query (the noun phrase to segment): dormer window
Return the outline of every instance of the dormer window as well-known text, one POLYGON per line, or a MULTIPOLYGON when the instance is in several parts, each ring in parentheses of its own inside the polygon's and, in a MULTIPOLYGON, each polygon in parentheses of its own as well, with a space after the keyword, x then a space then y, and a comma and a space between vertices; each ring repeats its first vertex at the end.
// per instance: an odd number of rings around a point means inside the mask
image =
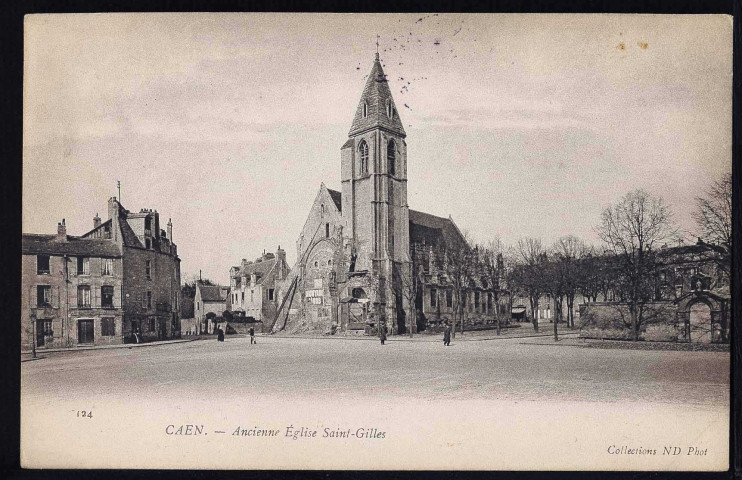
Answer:
POLYGON ((363 118, 366 118, 368 115, 368 107, 367 103, 364 102, 363 107, 363 118))

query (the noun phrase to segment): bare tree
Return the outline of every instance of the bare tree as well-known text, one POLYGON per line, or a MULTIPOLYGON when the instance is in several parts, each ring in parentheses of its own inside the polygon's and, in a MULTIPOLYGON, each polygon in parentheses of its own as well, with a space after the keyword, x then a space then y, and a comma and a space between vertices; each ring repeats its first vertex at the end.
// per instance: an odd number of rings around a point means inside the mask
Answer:
MULTIPOLYGON (((573 312, 575 296, 582 281, 581 276, 584 272, 580 267, 580 262, 587 256, 589 249, 583 241, 572 235, 568 235, 558 239, 552 248, 552 257, 556 265, 555 273, 560 279, 560 293, 567 302, 567 317, 566 322, 568 327, 574 327, 574 316, 573 312)), ((557 310, 559 312, 555 317, 561 320, 562 316, 561 304, 557 310)), ((562 301, 560 296, 559 304, 562 301)))
POLYGON ((614 205, 602 211, 601 222, 597 230, 607 249, 615 258, 620 281, 621 297, 629 306, 633 339, 637 341, 647 305, 653 299, 652 274, 654 270, 655 252, 656 247, 675 238, 678 234, 671 226, 671 213, 661 198, 653 198, 644 190, 638 189, 625 195, 614 205))
POLYGON ((612 254, 603 250, 598 250, 594 247, 589 247, 585 255, 578 263, 578 290, 588 301, 597 302, 598 295, 602 294, 604 302, 608 300, 610 291, 614 290, 614 286, 616 275, 612 254))
POLYGON ((399 268, 399 274, 402 296, 407 302, 409 309, 407 316, 408 325, 407 326, 410 338, 413 338, 413 330, 416 324, 416 307, 415 303, 420 291, 420 286, 424 284, 423 271, 423 266, 410 262, 408 268, 399 268))
POLYGON ((563 266, 558 257, 554 252, 554 247, 541 268, 541 277, 544 292, 549 294, 554 300, 554 314, 552 320, 554 341, 558 341, 558 324, 561 319, 561 314, 567 279, 563 266))
POLYGON ((501 321, 499 313, 499 308, 500 294, 503 281, 506 274, 505 268, 504 253, 506 249, 499 238, 495 238, 485 247, 480 249, 483 275, 487 279, 488 287, 493 295, 494 305, 494 319, 496 326, 497 335, 501 334, 501 321))
POLYGON ((535 332, 538 332, 538 320, 535 313, 538 307, 538 301, 541 296, 546 290, 545 280, 543 276, 545 266, 548 260, 547 253, 539 239, 530 238, 526 238, 518 241, 516 248, 518 258, 518 262, 511 275, 511 279, 514 285, 528 296, 531 309, 532 322, 535 332))
POLYGON ((458 242, 447 246, 444 257, 444 270, 448 279, 451 284, 454 300, 454 311, 452 331, 453 338, 455 337, 457 317, 460 322, 460 330, 463 334, 464 328, 464 300, 473 272, 473 261, 474 253, 470 245, 470 238, 468 234, 464 233, 464 237, 462 242, 458 242))
POLYGON ((712 184, 704 197, 696 197, 696 209, 692 215, 698 227, 699 231, 697 236, 707 243, 721 247, 725 252, 719 262, 719 266, 728 274, 730 273, 731 263, 732 233, 732 174, 728 173, 712 184))

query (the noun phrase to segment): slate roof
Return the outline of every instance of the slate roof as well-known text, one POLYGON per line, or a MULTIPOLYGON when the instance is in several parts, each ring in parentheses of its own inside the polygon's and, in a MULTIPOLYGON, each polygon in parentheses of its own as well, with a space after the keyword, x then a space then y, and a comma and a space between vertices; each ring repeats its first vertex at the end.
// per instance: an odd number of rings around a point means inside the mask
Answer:
POLYGON ((330 196, 335 204, 338 210, 338 211, 342 211, 342 207, 341 202, 342 197, 341 192, 327 188, 328 192, 330 196))
POLYGON ((239 268, 238 272, 234 276, 235 278, 244 276, 249 277, 255 272, 258 276, 256 283, 261 284, 263 280, 267 278, 267 274, 272 270, 276 263, 277 257, 259 262, 251 263, 239 268))
POLYGON ((107 225, 110 228, 112 222, 111 219, 108 220, 100 224, 99 226, 94 228, 80 237, 84 238, 92 236, 92 234, 98 230, 104 229, 107 225))
POLYGON ((464 241, 459 231, 451 219, 437 216, 409 209, 409 222, 410 244, 422 244, 440 246, 452 246, 464 241))
POLYGON ((403 137, 406 135, 391 93, 388 83, 377 54, 371 71, 367 79, 349 134, 351 136, 372 128, 381 127, 396 133, 403 137), (396 112, 391 119, 386 112, 386 103, 389 99, 396 112), (367 107, 367 116, 363 117, 363 107, 365 103, 367 107))
POLYGON ((197 285, 201 292, 201 298, 203 302, 225 302, 227 298, 229 292, 229 288, 227 287, 217 285, 213 286, 201 285, 197 285))
POLYGON ((68 235, 66 242, 56 240, 56 235, 26 234, 22 234, 22 254, 37 254, 83 256, 100 257, 121 257, 121 252, 115 242, 107 239, 94 239, 77 237, 68 235))

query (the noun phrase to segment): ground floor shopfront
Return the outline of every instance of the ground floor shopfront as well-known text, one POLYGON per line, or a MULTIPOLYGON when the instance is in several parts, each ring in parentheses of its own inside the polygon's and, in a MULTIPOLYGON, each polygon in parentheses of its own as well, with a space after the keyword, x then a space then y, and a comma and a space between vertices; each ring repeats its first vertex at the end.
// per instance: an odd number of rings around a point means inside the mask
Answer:
POLYGON ((22 350, 29 351, 36 349, 74 348, 80 346, 92 346, 142 342, 180 338, 180 321, 175 313, 165 312, 153 315, 127 315, 120 309, 71 309, 69 315, 52 308, 39 308, 32 311, 28 319, 24 320, 22 350))

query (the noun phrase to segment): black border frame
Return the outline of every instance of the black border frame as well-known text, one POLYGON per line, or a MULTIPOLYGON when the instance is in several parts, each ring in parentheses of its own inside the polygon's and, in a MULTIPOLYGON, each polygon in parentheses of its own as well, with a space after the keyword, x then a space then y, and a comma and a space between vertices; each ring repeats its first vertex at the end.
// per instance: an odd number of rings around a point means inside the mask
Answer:
POLYGON ((3 344, 0 383, 0 434, 3 446, 0 450, 0 475, 5 478, 79 478, 83 479, 132 478, 182 479, 233 478, 347 479, 406 478, 416 476, 434 479, 448 478, 623 479, 742 479, 742 386, 742 348, 736 334, 742 323, 739 307, 742 297, 742 231, 740 187, 742 183, 740 100, 742 92, 742 28, 739 20, 742 13, 742 0, 593 0, 507 0, 469 1, 439 0, 425 3, 417 0, 343 2, 339 0, 317 0, 311 3, 292 0, 56 0, 11 0, 0 7, 0 69, 3 88, 0 103, 4 121, 0 151, 3 161, 2 187, 0 191, 0 221, 4 235, 0 236, 0 255, 5 275, 0 275, 0 305, 4 314, 0 319, 0 340, 3 344), (732 259, 731 387, 730 436, 730 467, 726 472, 701 473, 697 472, 452 472, 284 471, 276 472, 128 470, 23 470, 19 468, 20 445, 20 344, 13 319, 20 315, 20 260, 22 149, 23 15, 35 13, 137 12, 167 12, 172 11, 199 12, 235 11, 394 12, 602 13, 725 14, 734 15, 733 88, 733 177, 734 247, 732 259))

